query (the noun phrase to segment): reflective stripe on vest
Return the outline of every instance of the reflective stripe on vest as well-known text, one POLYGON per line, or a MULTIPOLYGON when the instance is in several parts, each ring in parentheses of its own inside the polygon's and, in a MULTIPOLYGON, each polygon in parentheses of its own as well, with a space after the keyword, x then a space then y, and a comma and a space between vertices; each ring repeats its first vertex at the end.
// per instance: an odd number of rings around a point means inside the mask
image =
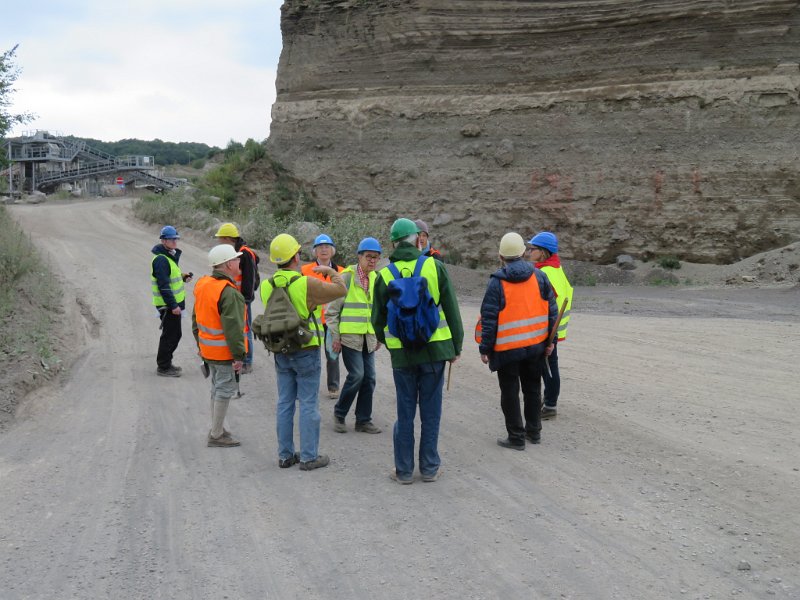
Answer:
POLYGON ((542 299, 537 278, 533 276, 526 281, 513 283, 501 279, 501 283, 505 299, 505 307, 498 313, 498 322, 497 333, 494 346, 494 351, 498 352, 535 345, 546 340, 548 332, 548 324, 549 304, 546 300, 542 299))
POLYGON ((365 291, 355 280, 358 276, 356 269, 358 268, 354 265, 343 271, 351 273, 347 295, 341 309, 339 317, 339 333, 359 335, 374 334, 374 329, 371 323, 372 301, 375 281, 377 277, 377 273, 373 271, 369 273, 369 297, 365 291))
MULTIPOLYGON (((204 276, 199 279, 194 288, 195 302, 195 317, 198 329, 198 343, 201 355, 204 359, 221 361, 226 360, 233 360, 233 356, 227 344, 218 307, 222 292, 226 286, 236 287, 229 279, 219 279, 209 276, 204 276)), ((245 336, 245 347, 247 342, 245 336)))
POLYGON ((566 298, 567 303, 568 303, 559 325, 558 332, 558 341, 566 340, 568 323, 570 319, 570 315, 573 296, 573 289, 561 267, 543 266, 540 270, 546 274, 557 296, 556 302, 560 310, 566 298))
MULTIPOLYGON (((439 306, 440 298, 438 275, 435 258, 429 257, 425 259, 420 275, 427 279, 429 292, 439 311, 440 321, 437 329, 428 341, 437 342, 452 339, 452 334, 446 320, 443 309, 439 306)), ((398 261, 394 263, 401 275, 407 277, 412 275, 416 264, 416 260, 410 261, 398 261)), ((402 349, 401 341, 390 333, 387 325, 384 330, 384 335, 387 349, 402 349)), ((395 275, 385 266, 379 273, 386 285, 393 280, 395 275)))
MULTIPOLYGON (((310 317, 311 313, 308 308, 307 299, 307 293, 308 279, 294 271, 279 269, 272 277, 278 287, 286 287, 293 277, 300 277, 286 289, 292 303, 301 319, 305 320, 309 329, 315 334, 313 339, 302 348, 316 347, 320 345, 323 334, 322 327, 318 320, 310 317)), ((267 279, 262 282, 260 290, 262 302, 266 310, 273 288, 267 279)))
POLYGON ((185 288, 181 271, 176 262, 170 256, 162 254, 158 254, 153 256, 151 263, 151 278, 152 302, 154 306, 167 306, 162 296, 155 277, 153 274, 153 266, 155 259, 161 256, 165 257, 168 261, 170 266, 169 285, 177 304, 185 300, 185 288))
MULTIPOLYGON (((330 278, 323 274, 313 271, 314 267, 318 266, 318 262, 314 261, 301 266, 301 273, 306 276, 315 278, 325 282, 330 282, 330 278)), ((319 322, 324 325, 325 323, 325 310, 326 304, 316 306, 314 311, 314 315, 319 322)), ((337 265, 336 267, 339 273, 345 271, 344 267, 337 265)))

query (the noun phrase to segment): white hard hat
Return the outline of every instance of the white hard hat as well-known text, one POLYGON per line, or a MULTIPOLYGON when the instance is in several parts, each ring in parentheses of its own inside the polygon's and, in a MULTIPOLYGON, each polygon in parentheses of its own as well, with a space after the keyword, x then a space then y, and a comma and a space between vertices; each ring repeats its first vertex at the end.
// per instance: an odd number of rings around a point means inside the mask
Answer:
POLYGON ((208 255, 209 265, 213 267, 219 265, 235 258, 241 256, 242 252, 237 252, 230 244, 221 244, 214 247, 210 250, 208 255))
POLYGON ((520 234, 513 232, 508 232, 502 238, 499 247, 499 254, 504 258, 517 258, 522 256, 526 249, 524 241, 520 234))

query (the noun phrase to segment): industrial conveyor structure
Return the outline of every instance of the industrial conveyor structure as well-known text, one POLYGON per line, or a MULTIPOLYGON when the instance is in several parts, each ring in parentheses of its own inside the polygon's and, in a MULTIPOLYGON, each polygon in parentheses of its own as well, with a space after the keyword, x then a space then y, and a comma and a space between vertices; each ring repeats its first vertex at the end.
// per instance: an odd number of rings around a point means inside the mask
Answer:
POLYGON ((83 141, 68 139, 60 135, 39 130, 32 133, 26 133, 19 137, 7 139, 5 143, 6 157, 11 164, 4 174, 8 177, 8 187, 11 194, 35 191, 52 192, 61 184, 89 180, 95 183, 108 179, 107 183, 111 184, 121 181, 128 185, 146 186, 161 191, 181 185, 180 180, 160 176, 157 171, 153 156, 115 156, 91 147, 83 141))

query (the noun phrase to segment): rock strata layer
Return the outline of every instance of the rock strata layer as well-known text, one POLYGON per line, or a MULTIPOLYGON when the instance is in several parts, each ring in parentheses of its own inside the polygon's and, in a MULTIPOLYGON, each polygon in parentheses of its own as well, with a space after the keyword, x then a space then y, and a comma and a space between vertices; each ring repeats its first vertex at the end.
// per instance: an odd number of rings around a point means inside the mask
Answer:
POLYGON ((800 239, 800 103, 800 9, 797 1, 773 0, 655 2, 651 1, 537 2, 514 0, 285 0, 282 10, 283 43, 269 141, 270 153, 287 168, 314 185, 321 205, 333 213, 367 212, 389 224, 397 215, 425 218, 438 245, 467 264, 493 262, 501 234, 511 229, 527 236, 542 228, 558 232, 564 257, 608 263, 624 252, 641 258, 669 255, 695 262, 728 262, 800 239))

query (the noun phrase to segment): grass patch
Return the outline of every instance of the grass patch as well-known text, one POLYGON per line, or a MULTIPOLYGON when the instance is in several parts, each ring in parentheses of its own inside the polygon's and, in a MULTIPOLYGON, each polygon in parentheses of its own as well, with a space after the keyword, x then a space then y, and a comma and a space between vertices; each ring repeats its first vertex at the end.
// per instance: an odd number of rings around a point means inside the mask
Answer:
POLYGON ((664 256, 657 259, 657 264, 665 269, 676 270, 681 268, 681 262, 677 257, 673 256, 664 256))

